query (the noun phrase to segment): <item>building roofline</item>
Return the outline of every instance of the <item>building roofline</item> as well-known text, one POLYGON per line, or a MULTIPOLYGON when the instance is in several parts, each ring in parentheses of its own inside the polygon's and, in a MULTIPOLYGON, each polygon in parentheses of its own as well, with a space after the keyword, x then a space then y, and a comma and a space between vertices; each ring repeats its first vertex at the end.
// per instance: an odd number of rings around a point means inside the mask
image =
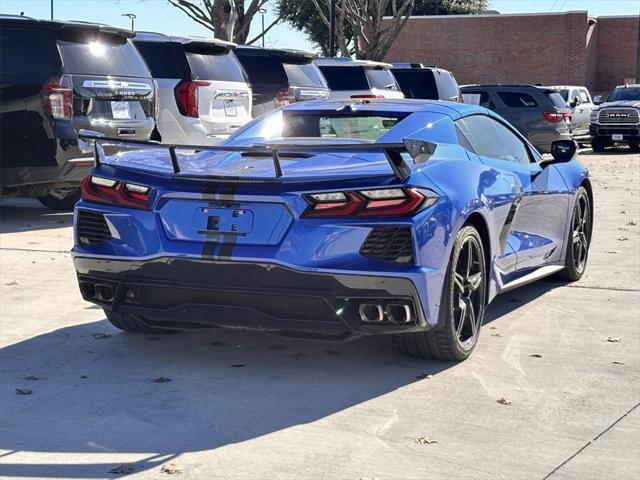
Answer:
MULTIPOLYGON (((485 18, 489 17, 494 18, 533 16, 553 16, 575 14, 583 14, 589 17, 588 10, 570 10, 572 11, 558 12, 545 12, 523 13, 512 13, 504 14, 486 13, 472 14, 450 15, 413 15, 408 18, 411 19, 417 19, 422 20, 456 18, 485 18)), ((389 19, 394 18, 391 16, 385 16, 384 19, 389 19)))

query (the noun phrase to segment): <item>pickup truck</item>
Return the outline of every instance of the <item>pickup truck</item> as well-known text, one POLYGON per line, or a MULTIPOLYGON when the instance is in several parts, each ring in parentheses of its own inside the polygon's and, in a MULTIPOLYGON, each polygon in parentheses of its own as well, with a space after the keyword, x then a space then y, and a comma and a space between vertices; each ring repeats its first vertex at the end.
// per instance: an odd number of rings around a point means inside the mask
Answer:
POLYGON ((602 152, 607 147, 617 144, 628 144, 632 152, 640 152, 640 84, 627 84, 615 88, 603 104, 599 96, 594 97, 594 103, 598 106, 592 110, 590 117, 590 133, 593 151, 602 152))

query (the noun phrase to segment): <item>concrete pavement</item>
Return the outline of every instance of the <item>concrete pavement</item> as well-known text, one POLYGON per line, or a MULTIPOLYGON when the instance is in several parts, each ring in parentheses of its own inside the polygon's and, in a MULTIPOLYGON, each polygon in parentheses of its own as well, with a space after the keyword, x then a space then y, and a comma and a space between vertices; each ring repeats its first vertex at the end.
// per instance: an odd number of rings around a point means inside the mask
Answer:
POLYGON ((289 340, 266 335, 223 330, 166 336, 124 334, 109 325, 101 310, 80 299, 68 250, 72 244, 69 214, 49 212, 30 200, 16 199, 0 203, 0 477, 41 478, 165 478, 160 466, 174 462, 184 470, 180 478, 261 479, 339 478, 350 479, 544 479, 636 479, 640 473, 640 155, 617 153, 594 155, 587 149, 580 157, 592 170, 596 206, 595 229, 587 273, 581 281, 568 286, 548 280, 507 293, 490 306, 478 348, 467 362, 455 364, 405 358, 392 349, 388 338, 369 338, 343 344, 289 340), (16 395, 16 388, 32 390, 30 395, 16 395), (123 475, 108 472, 124 464, 123 475), (510 406, 496 402, 502 397, 511 400, 510 406))

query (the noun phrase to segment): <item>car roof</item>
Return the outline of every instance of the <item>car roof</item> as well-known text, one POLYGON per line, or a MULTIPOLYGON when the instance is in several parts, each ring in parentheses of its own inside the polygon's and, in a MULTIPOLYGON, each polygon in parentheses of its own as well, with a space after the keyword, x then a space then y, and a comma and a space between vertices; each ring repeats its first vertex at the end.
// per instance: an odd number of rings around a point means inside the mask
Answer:
POLYGON ((625 84, 623 85, 619 85, 615 87, 615 89, 622 88, 640 88, 640 84, 625 84))
POLYGON ((333 110, 338 111, 350 108, 355 111, 368 111, 372 112, 379 111, 389 113, 403 113, 426 112, 438 113, 456 118, 476 113, 487 113, 486 109, 476 105, 445 101, 435 100, 407 99, 373 99, 375 100, 351 101, 325 100, 317 100, 293 103, 283 108, 284 111, 331 111, 333 110))
POLYGON ((72 20, 65 21, 55 20, 42 20, 29 17, 10 15, 0 15, 0 22, 5 23, 15 23, 19 25, 29 24, 55 30, 78 29, 83 29, 98 32, 111 34, 129 38, 133 37, 134 33, 130 30, 111 26, 106 24, 92 22, 72 20))
POLYGON ((236 47, 235 43, 226 41, 212 37, 196 36, 169 36, 158 32, 136 31, 133 39, 134 41, 157 42, 168 42, 186 44, 194 43, 199 44, 207 44, 213 46, 231 49, 236 47))
POLYGON ((342 57, 320 57, 315 60, 316 65, 321 66, 345 66, 349 67, 358 66, 366 66, 382 68, 391 68, 394 66, 392 64, 367 60, 354 59, 342 57))
POLYGON ((314 53, 297 49, 275 48, 264 48, 251 45, 238 45, 235 50, 239 53, 248 53, 260 55, 275 55, 282 56, 286 58, 297 59, 307 59, 310 61, 318 58, 318 55, 314 53))

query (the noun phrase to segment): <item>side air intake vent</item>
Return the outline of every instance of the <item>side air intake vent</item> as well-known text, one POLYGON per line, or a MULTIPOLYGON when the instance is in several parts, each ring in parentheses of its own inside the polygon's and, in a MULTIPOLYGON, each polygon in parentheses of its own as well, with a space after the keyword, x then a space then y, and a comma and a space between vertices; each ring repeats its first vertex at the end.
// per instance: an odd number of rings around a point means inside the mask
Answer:
POLYGON ((91 245, 106 242, 112 240, 112 236, 103 214, 84 210, 79 210, 77 220, 77 235, 78 243, 86 245, 91 245))
POLYGON ((410 264, 414 263, 413 247, 412 236, 410 227, 393 227, 389 228, 374 228, 369 234, 360 249, 360 254, 366 257, 402 264, 410 264))

